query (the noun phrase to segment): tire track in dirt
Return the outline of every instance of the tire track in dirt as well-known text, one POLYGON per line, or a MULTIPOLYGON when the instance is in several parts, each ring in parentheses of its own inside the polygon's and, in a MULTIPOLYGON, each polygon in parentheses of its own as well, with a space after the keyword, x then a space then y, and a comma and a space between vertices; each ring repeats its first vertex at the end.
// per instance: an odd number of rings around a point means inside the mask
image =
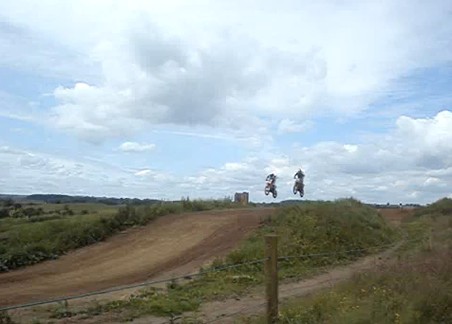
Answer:
POLYGON ((272 213, 272 208, 231 210, 213 211, 164 216, 143 227, 133 228, 112 237, 103 242, 73 251, 57 259, 14 271, 0 274, 0 305, 4 306, 84 293, 116 286, 135 283, 151 279, 166 278, 195 271, 204 264, 224 255, 232 249, 252 231, 256 229, 264 218, 272 213))
MULTIPOLYGON (((342 282, 352 279, 354 275, 379 267, 393 260, 393 254, 400 246, 402 242, 383 252, 361 258, 349 264, 335 267, 331 266, 326 267, 324 273, 307 278, 298 280, 282 282, 279 286, 279 298, 281 305, 292 298, 307 296, 325 289, 330 289, 342 282)), ((192 315, 196 319, 196 323, 217 323, 228 324, 239 323, 238 319, 244 316, 260 316, 264 314, 266 305, 266 301, 264 291, 264 286, 254 288, 250 294, 244 296, 226 299, 219 301, 209 302, 202 304, 201 309, 194 314, 189 313, 183 314, 189 317, 192 315)), ((80 318, 68 319, 57 323, 73 323, 98 324, 105 323, 118 324, 123 323, 113 314, 106 313, 98 317, 89 318, 83 321, 80 318)), ((134 319, 131 323, 140 324, 166 324, 170 322, 168 317, 145 316, 143 317, 134 319)), ((180 316, 173 323, 184 323, 180 316)))
POLYGON ((382 209, 378 209, 379 213, 391 224, 394 226, 400 226, 402 222, 408 219, 414 215, 415 211, 415 209, 411 208, 380 208, 382 209))
MULTIPOLYGON (((331 268, 324 273, 313 277, 298 281, 282 283, 279 287, 279 299, 282 304, 290 298, 306 296, 323 289, 331 288, 340 283, 352 279, 354 275, 373 269, 385 263, 390 261, 393 253, 401 244, 401 243, 381 253, 364 257, 350 264, 331 268)), ((265 310, 266 301, 265 296, 262 291, 257 291, 253 294, 239 298, 207 303, 203 305, 197 315, 197 319, 201 320, 204 323, 236 323, 237 318, 243 316, 262 315, 265 310)), ((150 323, 143 318, 132 322, 137 324, 144 323, 150 323)), ((153 321, 152 323, 158 323, 158 321, 153 321)))

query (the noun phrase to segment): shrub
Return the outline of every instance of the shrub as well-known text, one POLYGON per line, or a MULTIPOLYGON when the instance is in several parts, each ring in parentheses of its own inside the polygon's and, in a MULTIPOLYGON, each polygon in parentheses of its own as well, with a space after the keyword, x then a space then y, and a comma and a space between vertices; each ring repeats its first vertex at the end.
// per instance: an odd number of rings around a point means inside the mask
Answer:
POLYGON ((372 252, 372 247, 385 245, 393 242, 397 234, 374 209, 354 200, 342 200, 335 202, 315 203, 286 207, 279 210, 275 216, 271 218, 266 227, 247 241, 242 247, 229 255, 226 261, 230 263, 242 262, 251 258, 262 258, 264 249, 262 235, 272 232, 279 235, 278 252, 280 256, 314 254, 329 251, 337 254, 321 257, 296 259, 282 264, 282 276, 289 276, 295 274, 289 269, 309 265, 324 265, 345 260, 351 260, 355 258, 372 252))
POLYGON ((11 318, 6 311, 0 311, 0 324, 13 324, 15 323, 11 318))
MULTIPOLYGON (((156 218, 164 215, 186 211, 212 209, 216 207, 211 201, 195 201, 184 204, 179 202, 164 203, 147 205, 129 205, 119 208, 115 214, 103 216, 83 215, 74 215, 74 211, 67 204, 60 210, 52 212, 57 215, 50 214, 41 216, 44 212, 42 208, 35 208, 31 207, 18 209, 13 212, 13 217, 20 218, 27 216, 32 216, 19 226, 11 228, 4 246, 6 252, 0 251, 0 272, 39 262, 47 259, 51 259, 70 250, 98 242, 128 227, 138 225, 145 225, 156 218)), ((230 203, 220 203, 221 208, 232 207, 230 203)))
MULTIPOLYGON (((450 214, 432 218, 432 212, 436 213, 445 205, 443 200, 440 205, 433 204, 423 210, 415 220, 403 225, 408 240, 421 239, 413 242, 405 242, 402 249, 398 250, 397 258, 375 269, 357 275, 350 281, 342 284, 328 292, 321 292, 309 297, 293 301, 281 311, 280 323, 397 323, 452 323, 452 252, 450 248, 452 223, 447 221, 450 214), (433 229, 434 249, 422 249, 425 230, 433 229)), ((255 322, 262 323, 263 318, 255 322)))
POLYGON ((420 208, 416 211, 415 215, 419 217, 425 215, 452 215, 452 199, 450 198, 444 198, 439 200, 434 203, 429 205, 426 207, 420 208))
POLYGON ((9 209, 5 208, 1 208, 0 211, 0 218, 5 218, 10 216, 9 211, 9 209))
POLYGON ((2 205, 5 207, 10 207, 14 205, 14 201, 12 199, 8 198, 7 199, 1 200, 2 205))
MULTIPOLYGON (((313 272, 320 266, 333 264, 339 261, 352 260, 358 256, 371 252, 371 250, 352 253, 344 253, 351 249, 367 248, 392 242, 396 235, 375 210, 352 199, 329 203, 313 203, 306 206, 297 206, 282 208, 267 224, 244 242, 237 250, 232 252, 224 260, 215 260, 207 270, 214 270, 231 263, 239 263, 262 258, 264 248, 263 235, 273 232, 279 234, 279 255, 294 255, 330 251, 339 253, 317 258, 309 258, 291 262, 279 262, 280 277, 300 277, 308 272, 313 272)), ((213 299, 217 300, 232 295, 242 294, 250 288, 263 283, 263 263, 257 263, 240 266, 217 272, 207 272, 202 276, 184 285, 170 283, 167 292, 159 291, 154 289, 146 290, 137 296, 133 296, 128 300, 114 301, 107 304, 103 310, 108 311, 113 309, 128 314, 131 318, 146 314, 165 315, 182 313, 186 311, 196 311, 202 302, 213 299)), ((324 310, 334 304, 334 300, 323 298, 306 313, 295 321, 289 321, 285 323, 328 322, 329 317, 324 316, 324 310)), ((180 204, 182 208, 195 208, 193 202, 186 200, 180 204)), ((165 208, 161 205, 156 207, 156 212, 161 212, 165 208)))

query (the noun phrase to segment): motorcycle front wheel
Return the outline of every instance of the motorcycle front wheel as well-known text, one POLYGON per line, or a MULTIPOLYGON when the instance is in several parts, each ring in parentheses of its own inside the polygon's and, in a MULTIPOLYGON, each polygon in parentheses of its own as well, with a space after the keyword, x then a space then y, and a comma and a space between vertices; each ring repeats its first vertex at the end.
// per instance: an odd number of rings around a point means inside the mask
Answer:
POLYGON ((274 190, 273 191, 273 198, 276 198, 277 197, 277 193, 276 189, 274 190))

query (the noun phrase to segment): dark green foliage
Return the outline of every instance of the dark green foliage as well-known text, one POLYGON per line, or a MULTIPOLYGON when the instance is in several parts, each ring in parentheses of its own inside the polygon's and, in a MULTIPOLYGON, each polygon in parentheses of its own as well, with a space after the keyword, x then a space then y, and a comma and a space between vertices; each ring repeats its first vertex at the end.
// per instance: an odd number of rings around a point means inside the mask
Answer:
POLYGON ((10 216, 9 209, 5 208, 0 208, 0 218, 5 218, 10 216))
MULTIPOLYGON (((288 305, 282 309, 279 322, 287 324, 298 323, 452 323, 452 250, 450 249, 452 237, 452 223, 450 219, 452 212, 448 211, 450 200, 444 199, 427 207, 417 211, 418 217, 402 226, 407 240, 398 251, 397 259, 375 269, 359 274, 352 280, 328 292, 321 292, 310 297, 299 300, 294 300, 288 305), (426 236, 432 231, 432 247, 426 247, 426 236)), ((255 323, 265 323, 264 317, 255 321, 247 321, 255 323)))
MULTIPOLYGON (((450 274, 452 273, 452 254, 443 250, 426 257, 422 255, 407 263, 406 260, 397 262, 380 269, 358 275, 351 281, 341 285, 332 291, 320 293, 309 298, 291 302, 287 307, 283 308, 279 322, 284 324, 299 323, 436 323, 452 323, 452 282, 450 274)), ((262 323, 266 321, 262 318, 255 323, 262 323)))
POLYGON ((58 303, 57 307, 53 310, 53 314, 52 314, 51 318, 61 319, 66 318, 68 318, 76 315, 77 314, 71 311, 70 312, 69 306, 67 301, 63 301, 63 302, 58 303))
POLYGON ((452 199, 450 198, 444 198, 439 200, 434 203, 429 205, 426 207, 421 208, 416 211, 416 216, 431 215, 447 215, 451 216, 452 214, 452 199))
POLYGON ((63 209, 60 213, 61 215, 70 216, 74 215, 74 213, 70 208, 68 205, 64 205, 63 209))
POLYGON ((40 216, 44 214, 44 212, 42 208, 38 208, 28 207, 27 208, 19 209, 17 210, 22 210, 23 215, 27 217, 38 216, 40 216))
POLYGON ((13 324, 15 323, 11 318, 6 311, 0 311, 0 324, 13 324))
POLYGON ((353 260, 360 256, 377 251, 373 247, 386 245, 394 241, 397 235, 387 224, 374 208, 366 206, 355 200, 350 199, 333 202, 310 203, 303 205, 290 206, 281 209, 268 223, 266 228, 256 235, 252 237, 238 250, 229 255, 226 262, 231 263, 241 262, 253 258, 263 258, 263 249, 262 235, 271 232, 279 235, 278 252, 280 256, 288 256, 322 253, 326 251, 337 253, 333 255, 295 259, 282 262, 280 275, 284 277, 296 276, 302 267, 326 265, 345 260, 353 260))
POLYGON ((158 217, 174 213, 180 213, 185 211, 206 210, 217 208, 229 208, 235 206, 232 202, 226 200, 222 201, 193 201, 188 205, 181 202, 161 203, 157 204, 120 207, 115 214, 99 215, 87 214, 77 215, 67 204, 61 209, 44 214, 43 208, 26 207, 14 211, 14 217, 17 218, 17 223, 7 227, 6 223, 11 223, 11 218, 6 218, 9 222, 0 223, 0 272, 40 262, 44 260, 57 258, 61 254, 73 249, 81 247, 101 241, 114 234, 129 227, 137 225, 144 225, 158 217), (19 219, 26 216, 30 219, 24 220, 19 219), (3 241, 1 232, 5 232, 3 241))
MULTIPOLYGON (((279 263, 279 273, 282 278, 295 277, 300 278, 313 273, 321 267, 354 259, 359 256, 373 252, 374 249, 353 253, 344 253, 348 250, 378 246, 392 242, 397 236, 374 209, 366 206, 354 200, 342 200, 329 203, 312 203, 305 206, 293 206, 280 209, 268 223, 223 260, 216 260, 208 269, 201 269, 201 272, 217 269, 231 263, 238 263, 263 258, 264 242, 264 235, 273 232, 279 234, 279 256, 296 255, 329 251, 339 253, 318 258, 308 258, 279 263)), ((167 292, 152 289, 143 291, 142 293, 127 300, 116 301, 108 303, 102 307, 102 311, 114 311, 126 313, 128 318, 133 318, 148 314, 161 315, 181 314, 187 311, 196 311, 203 302, 210 300, 217 300, 246 293, 251 288, 263 283, 263 263, 255 263, 216 272, 208 272, 192 281, 185 284, 170 282, 167 292)), ((186 208, 194 208, 188 199, 183 202, 186 208)))
POLYGON ((10 207, 14 205, 14 201, 10 198, 2 200, 1 199, 1 203, 3 207, 10 207))
POLYGON ((136 204, 134 205, 143 204, 151 204, 159 202, 159 200, 151 199, 143 199, 117 198, 101 197, 79 196, 74 196, 54 194, 34 194, 25 197, 26 200, 32 201, 36 201, 48 203, 63 204, 86 203, 97 203, 109 205, 113 205, 136 204))

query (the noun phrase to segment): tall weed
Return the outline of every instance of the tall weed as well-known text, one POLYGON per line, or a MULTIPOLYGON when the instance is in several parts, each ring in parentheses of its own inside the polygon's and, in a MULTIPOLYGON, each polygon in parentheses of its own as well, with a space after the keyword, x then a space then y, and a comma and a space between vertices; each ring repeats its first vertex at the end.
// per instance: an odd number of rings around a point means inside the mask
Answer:
MULTIPOLYGON (((205 201, 184 199, 180 202, 173 202, 134 206, 130 205, 119 208, 116 212, 109 206, 107 214, 97 209, 95 214, 82 213, 77 215, 68 212, 66 216, 56 215, 40 216, 39 221, 29 218, 31 220, 6 218, 1 220, 0 225, 0 272, 40 262, 44 260, 53 259, 68 251, 104 240, 114 234, 129 227, 144 225, 157 218, 165 215, 190 211, 196 211, 236 207, 237 205, 227 199, 221 200, 209 200, 205 201)), ((77 209, 83 211, 86 207, 86 203, 77 209)), ((64 206, 63 210, 71 210, 68 206, 64 206)), ((49 206, 45 209, 50 211, 49 206)))

